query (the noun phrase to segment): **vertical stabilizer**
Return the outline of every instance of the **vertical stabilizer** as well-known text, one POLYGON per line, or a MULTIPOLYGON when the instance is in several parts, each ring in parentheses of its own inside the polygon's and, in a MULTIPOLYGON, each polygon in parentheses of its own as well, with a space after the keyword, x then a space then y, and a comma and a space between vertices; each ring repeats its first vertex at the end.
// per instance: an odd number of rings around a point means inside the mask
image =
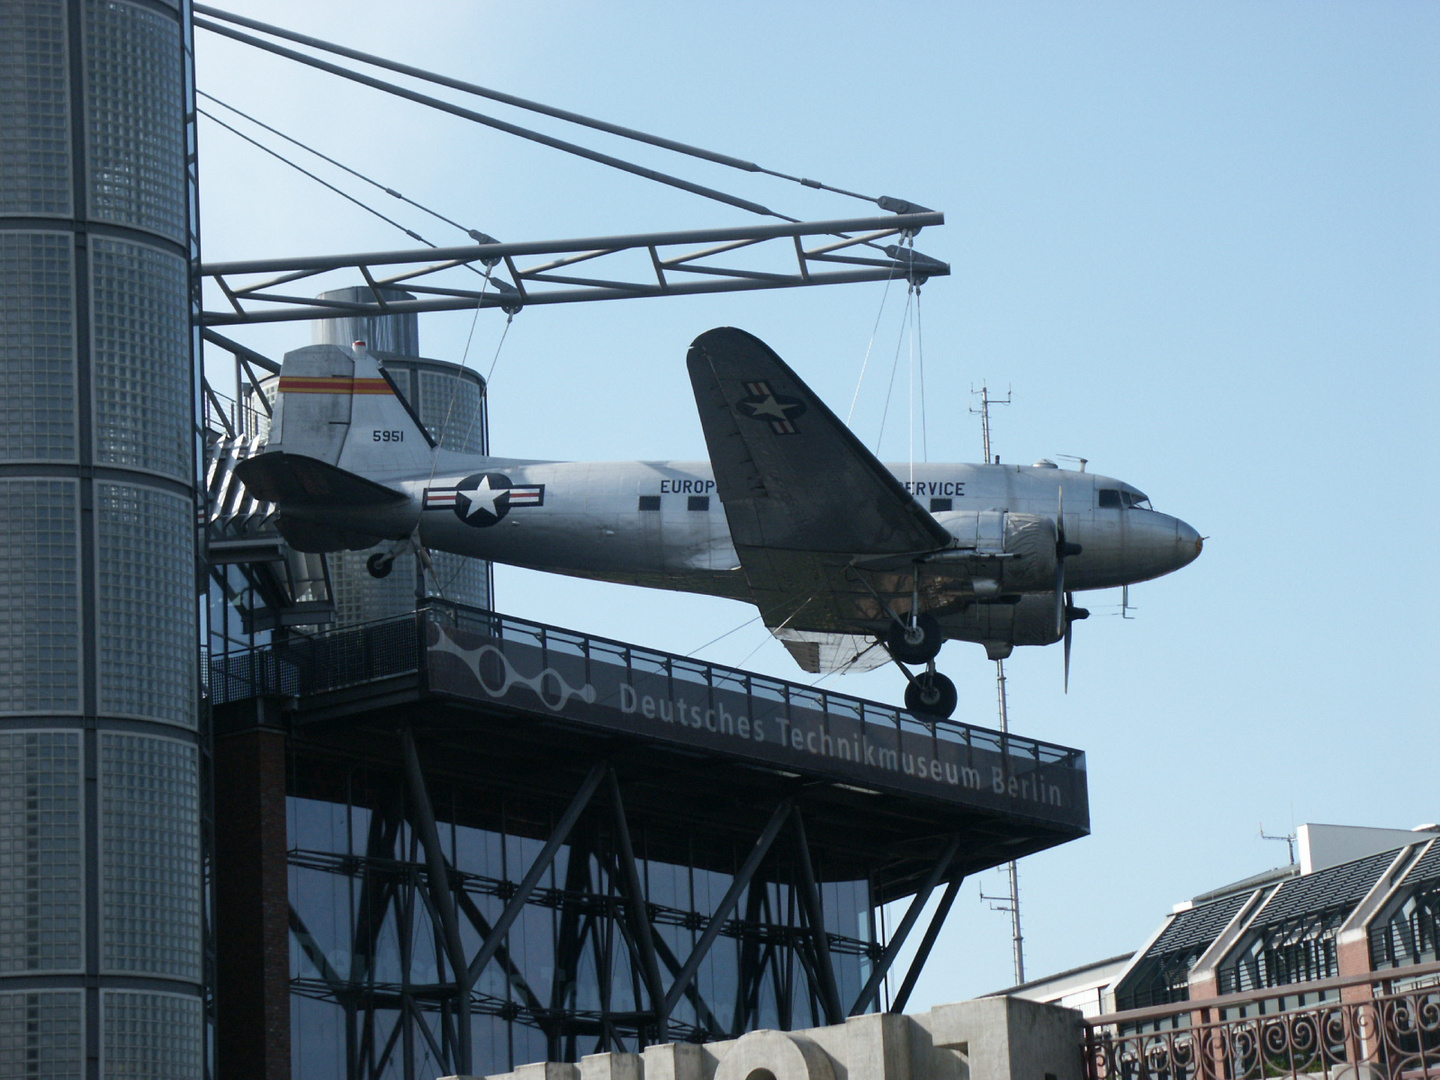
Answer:
POLYGON ((353 348, 353 388, 350 399, 349 431, 337 464, 343 469, 382 482, 428 474, 432 466, 436 446, 413 411, 363 342, 356 342, 353 348))
POLYGON ((284 357, 266 451, 291 453, 319 460, 331 465, 338 464, 350 425, 354 367, 354 360, 349 351, 333 345, 316 345, 288 352, 284 357))
POLYGON ((349 349, 330 344, 305 347, 285 354, 279 381, 271 437, 265 450, 314 459, 384 484, 430 471, 434 448, 429 436, 363 341, 349 349))

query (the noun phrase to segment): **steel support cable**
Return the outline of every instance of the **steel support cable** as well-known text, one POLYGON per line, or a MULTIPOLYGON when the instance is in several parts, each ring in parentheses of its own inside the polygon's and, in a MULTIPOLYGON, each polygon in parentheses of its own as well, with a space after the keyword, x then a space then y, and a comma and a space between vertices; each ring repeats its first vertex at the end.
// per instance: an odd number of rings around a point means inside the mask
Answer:
MULTIPOLYGON (((197 112, 249 143, 349 201, 362 209, 403 232, 411 238, 433 250, 437 250, 440 246, 424 237, 327 181, 295 162, 203 109, 197 108, 197 112)), ((336 161, 277 131, 277 135, 299 145, 327 161, 391 193, 395 193, 336 161)), ((461 263, 462 267, 482 277, 487 285, 491 280, 491 266, 482 271, 469 263, 461 263)), ((482 243, 496 243, 495 239, 473 230, 466 230, 468 235, 482 243)), ((399 195, 406 201, 463 230, 464 227, 399 195)), ((485 284, 482 285, 479 300, 483 302, 485 284)), ((269 130, 274 131, 258 121, 254 121, 269 130)), ((497 287, 509 287, 500 282, 497 287)), ((225 108, 232 108, 222 102, 225 108)), ((244 116, 239 110, 232 110, 244 116)))
POLYGON ((910 309, 911 301, 914 295, 914 289, 912 285, 907 291, 906 307, 902 315, 901 332, 898 338, 894 357, 892 363, 892 372, 888 385, 874 451, 877 457, 880 455, 884 429, 888 416, 888 411, 892 396, 895 378, 898 372, 898 362, 900 357, 901 347, 904 341, 904 329, 910 318, 910 309))
POLYGON ((857 384, 845 422, 848 427, 853 417, 878 332, 879 327, 887 299, 890 285, 895 279, 895 273, 898 263, 893 263, 885 281, 885 288, 882 294, 872 332, 862 363, 862 368, 857 380, 857 384))
POLYGON ((764 216, 768 216, 792 223, 799 223, 797 219, 775 212, 760 204, 734 196, 559 139, 554 138, 416 91, 241 33, 229 27, 195 18, 195 26, 355 82, 434 108, 488 127, 623 171, 764 216))
POLYGON ((914 340, 918 366, 920 405, 920 416, 922 451, 922 461, 928 462, 928 431, 925 384, 925 367, 923 347, 923 323, 921 313, 921 291, 918 284, 915 288, 914 323, 914 340))
MULTIPOLYGON (((389 195, 459 230, 480 243, 495 243, 495 239, 475 229, 469 228, 379 182, 247 113, 197 88, 197 94, 269 132, 389 195)), ((213 114, 201 112, 211 119, 216 119, 213 114)))
POLYGON ((195 4, 193 11, 337 55, 515 107, 746 172, 765 175, 797 183, 808 188, 827 191, 879 205, 884 209, 891 209, 884 203, 896 201, 867 196, 811 179, 798 177, 763 167, 753 162, 600 120, 436 73, 227 12, 203 4, 195 4))
POLYGON ((427 247, 434 248, 438 246, 412 230, 327 181, 295 162, 203 109, 196 107, 198 113, 236 135, 240 138, 287 165, 383 221, 403 232, 408 236, 427 247))

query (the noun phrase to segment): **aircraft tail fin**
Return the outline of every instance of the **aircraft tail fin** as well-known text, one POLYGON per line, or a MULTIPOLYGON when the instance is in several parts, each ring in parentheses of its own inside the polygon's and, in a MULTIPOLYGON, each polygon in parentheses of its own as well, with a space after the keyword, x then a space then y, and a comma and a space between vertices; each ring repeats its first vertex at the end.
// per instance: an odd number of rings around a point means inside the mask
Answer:
POLYGON ((311 346, 286 353, 282 367, 267 454, 278 452, 310 458, 382 484, 431 470, 435 449, 433 441, 393 381, 361 342, 351 350, 332 345, 311 346))
POLYGON ((282 367, 266 450, 236 467, 236 474, 254 497, 278 504, 281 534, 298 550, 319 551, 359 548, 410 534, 418 511, 411 496, 397 486, 399 481, 427 475, 432 470, 436 447, 393 381, 360 342, 352 350, 326 344, 287 352, 282 367))

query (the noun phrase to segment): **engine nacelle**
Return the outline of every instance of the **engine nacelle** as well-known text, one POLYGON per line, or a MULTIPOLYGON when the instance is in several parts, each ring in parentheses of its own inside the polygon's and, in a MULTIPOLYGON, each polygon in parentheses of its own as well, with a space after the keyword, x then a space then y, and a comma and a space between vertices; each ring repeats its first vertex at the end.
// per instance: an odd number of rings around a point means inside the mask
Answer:
POLYGON ((938 521, 955 537, 958 546, 930 558, 927 562, 944 564, 951 573, 960 565, 968 570, 976 584, 976 596, 984 600, 992 596, 1023 594, 1054 588, 1057 532, 1054 520, 1046 516, 995 510, 976 512, 970 511, 935 515, 938 521))
MULTIPOLYGON (((943 622, 945 636, 984 644, 991 660, 1005 659, 1017 645, 1046 645, 1057 643, 1064 635, 1056 632, 1055 598, 1053 593, 1028 594, 1015 603, 983 603, 971 605, 959 613, 945 617, 943 622)), ((1067 610, 1066 621, 1070 618, 1067 610)))

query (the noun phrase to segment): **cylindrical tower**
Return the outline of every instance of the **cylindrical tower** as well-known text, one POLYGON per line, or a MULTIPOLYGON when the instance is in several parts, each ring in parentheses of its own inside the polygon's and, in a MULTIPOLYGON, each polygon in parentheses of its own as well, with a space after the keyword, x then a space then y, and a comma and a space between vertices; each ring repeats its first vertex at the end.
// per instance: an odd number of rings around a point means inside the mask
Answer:
POLYGON ((0 371, 0 700, 0 1075, 11 1077, 126 1075, 199 1078, 203 1070, 201 813, 195 535, 195 353, 191 332, 192 185, 186 159, 193 128, 189 3, 178 0, 8 0, 0 8, 0 371))
MULTIPOLYGON (((312 343, 349 346, 358 340, 366 341, 370 352, 377 356, 434 440, 444 449, 476 454, 488 453, 484 379, 475 371, 454 363, 419 357, 418 316, 410 314, 372 315, 313 321, 312 343)), ((328 556, 337 624, 349 625, 387 618, 413 610, 419 597, 437 596, 472 607, 491 607, 489 564, 446 552, 432 552, 433 574, 423 573, 416 557, 408 551, 396 558, 391 575, 377 580, 368 573, 365 562, 373 552, 389 549, 388 543, 366 551, 333 553, 328 556)), ((323 292, 318 299, 343 304, 373 303, 374 293, 364 286, 323 292)), ((381 289, 384 299, 414 299, 411 295, 397 289, 381 289)), ((277 379, 266 379, 261 388, 273 403, 277 379)), ((247 414, 258 417, 263 411, 250 409, 247 414)))

